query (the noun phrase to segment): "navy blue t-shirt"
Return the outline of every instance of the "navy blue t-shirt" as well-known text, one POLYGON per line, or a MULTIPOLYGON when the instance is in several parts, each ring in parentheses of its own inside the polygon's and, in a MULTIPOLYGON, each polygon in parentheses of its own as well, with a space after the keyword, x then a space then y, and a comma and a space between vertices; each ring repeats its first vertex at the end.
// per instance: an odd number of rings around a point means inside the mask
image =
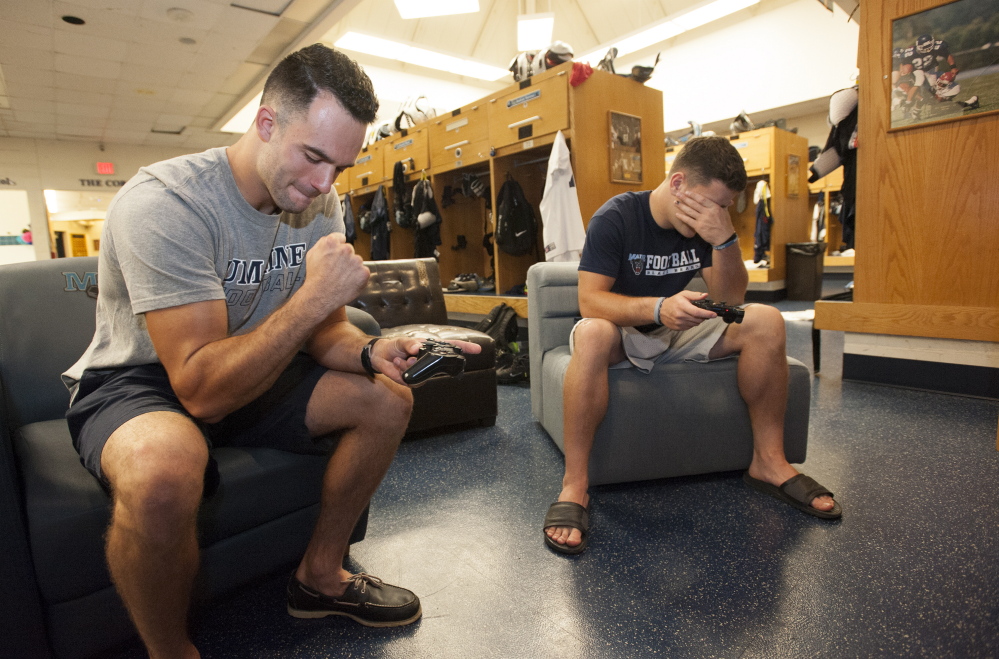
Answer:
POLYGON ((615 278, 611 292, 634 297, 669 297, 683 290, 700 269, 711 267, 712 247, 698 235, 688 239, 674 229, 664 229, 655 223, 650 208, 650 191, 623 193, 612 198, 595 213, 588 226, 579 269, 615 278))

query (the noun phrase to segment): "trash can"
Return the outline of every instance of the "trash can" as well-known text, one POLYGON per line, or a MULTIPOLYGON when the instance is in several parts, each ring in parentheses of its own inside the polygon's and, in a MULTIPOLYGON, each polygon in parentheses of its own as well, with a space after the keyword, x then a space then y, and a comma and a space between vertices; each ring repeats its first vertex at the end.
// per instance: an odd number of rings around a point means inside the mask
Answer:
POLYGON ((810 301, 818 300, 822 295, 822 281, 826 243, 822 242, 786 243, 786 285, 787 299, 791 300, 810 301))

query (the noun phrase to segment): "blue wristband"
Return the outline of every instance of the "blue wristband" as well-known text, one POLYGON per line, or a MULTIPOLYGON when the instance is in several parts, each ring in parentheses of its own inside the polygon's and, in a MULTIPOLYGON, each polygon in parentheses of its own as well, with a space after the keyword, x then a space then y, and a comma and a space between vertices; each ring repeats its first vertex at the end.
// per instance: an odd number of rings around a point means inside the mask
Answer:
POLYGON ((737 233, 733 233, 733 234, 728 240, 721 244, 713 246, 713 250, 722 250, 732 245, 737 243, 739 238, 737 233))
POLYGON ((663 324, 660 318, 661 308, 666 298, 665 296, 659 298, 656 305, 655 310, 654 320, 657 325, 662 326, 663 324))

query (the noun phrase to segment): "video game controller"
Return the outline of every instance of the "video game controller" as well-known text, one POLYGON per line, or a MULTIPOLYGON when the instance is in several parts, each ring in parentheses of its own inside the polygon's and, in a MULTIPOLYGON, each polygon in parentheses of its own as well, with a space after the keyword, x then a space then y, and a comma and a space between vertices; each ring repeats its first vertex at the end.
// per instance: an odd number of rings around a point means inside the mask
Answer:
POLYGON ((418 385, 439 374, 455 376, 461 375, 464 371, 465 359, 460 348, 450 343, 430 339, 426 339, 420 349, 417 361, 403 373, 403 379, 406 384, 413 386, 418 385))
POLYGON ((709 299, 693 300, 690 302, 695 306, 702 309, 714 312, 720 316, 727 324, 732 322, 741 323, 744 317, 745 310, 739 307, 727 305, 725 302, 715 302, 709 299))

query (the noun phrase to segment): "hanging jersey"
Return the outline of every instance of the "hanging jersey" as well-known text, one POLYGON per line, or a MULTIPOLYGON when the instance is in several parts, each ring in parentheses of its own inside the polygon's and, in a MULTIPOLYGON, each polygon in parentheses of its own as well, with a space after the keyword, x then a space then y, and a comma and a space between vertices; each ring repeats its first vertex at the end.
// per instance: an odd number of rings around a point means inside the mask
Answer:
POLYGON ((546 185, 540 208, 543 225, 543 239, 546 260, 552 262, 579 261, 585 239, 585 236, 576 188, 571 166, 570 153, 563 135, 560 130, 556 135, 548 165, 546 185))

